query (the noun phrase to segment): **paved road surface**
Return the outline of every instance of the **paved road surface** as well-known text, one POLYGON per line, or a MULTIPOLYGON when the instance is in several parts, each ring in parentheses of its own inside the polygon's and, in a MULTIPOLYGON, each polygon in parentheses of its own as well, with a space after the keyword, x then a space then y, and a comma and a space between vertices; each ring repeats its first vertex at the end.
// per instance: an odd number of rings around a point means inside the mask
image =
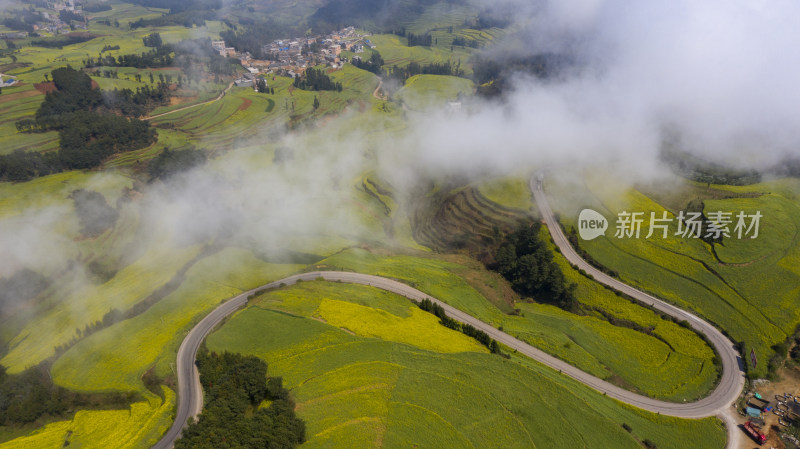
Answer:
MULTIPOLYGON (((745 381, 744 373, 742 369, 742 361, 732 342, 713 326, 693 314, 683 310, 617 280, 600 271, 581 258, 570 245, 562 229, 556 220, 543 189, 541 173, 530 180, 530 185, 536 203, 554 241, 566 258, 573 264, 584 270, 596 280, 630 296, 639 301, 680 320, 685 320, 697 331, 705 335, 718 352, 722 362, 722 376, 716 389, 708 396, 692 404, 678 404, 679 409, 684 407, 678 416, 693 418, 716 415, 725 422, 729 437, 728 447, 738 447, 738 441, 741 435, 735 424, 732 405, 742 391, 745 381)), ((629 392, 619 395, 609 393, 609 395, 627 403, 652 411, 668 414, 670 410, 676 410, 675 406, 666 407, 656 401, 638 396, 629 392)))
POLYGON ((609 277, 582 260, 569 245, 554 218, 539 181, 531 180, 532 188, 538 205, 554 239, 567 259, 594 276, 596 280, 619 290, 670 315, 689 322, 695 329, 705 334, 716 348, 722 359, 723 372, 719 386, 708 396, 693 403, 674 403, 656 400, 630 392, 584 372, 573 366, 505 333, 468 314, 401 282, 381 277, 357 273, 328 271, 307 273, 291 276, 243 293, 224 303, 212 312, 190 331, 179 349, 177 361, 178 393, 177 415, 174 424, 154 448, 165 449, 171 448, 189 417, 197 416, 202 408, 202 391, 197 370, 194 362, 197 351, 202 341, 224 318, 245 305, 249 295, 264 290, 293 284, 300 280, 321 279, 374 286, 417 301, 427 298, 443 307, 447 315, 463 323, 467 323, 485 332, 495 340, 519 352, 618 400, 652 412, 685 418, 700 418, 716 415, 726 423, 729 436, 729 447, 734 447, 741 433, 732 424, 731 406, 738 396, 744 384, 744 380, 733 344, 712 326, 695 316, 609 277))

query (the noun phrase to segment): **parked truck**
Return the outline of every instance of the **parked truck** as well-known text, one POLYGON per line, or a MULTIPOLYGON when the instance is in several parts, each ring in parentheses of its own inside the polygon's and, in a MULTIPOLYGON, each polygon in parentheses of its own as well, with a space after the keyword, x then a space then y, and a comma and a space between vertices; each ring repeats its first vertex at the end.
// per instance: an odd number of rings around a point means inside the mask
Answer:
POLYGON ((759 428, 754 425, 751 421, 747 421, 744 425, 744 429, 750 436, 754 440, 760 445, 763 445, 767 439, 766 435, 762 434, 759 429, 759 428))

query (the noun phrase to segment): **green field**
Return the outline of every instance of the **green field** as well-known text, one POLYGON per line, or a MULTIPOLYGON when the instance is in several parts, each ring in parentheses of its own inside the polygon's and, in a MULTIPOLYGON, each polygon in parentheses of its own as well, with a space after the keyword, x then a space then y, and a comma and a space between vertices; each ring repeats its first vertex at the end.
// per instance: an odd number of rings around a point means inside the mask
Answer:
POLYGON ((615 317, 631 321, 645 328, 653 327, 652 336, 626 327, 612 325, 599 313, 579 316, 545 304, 518 302, 512 306, 499 300, 487 301, 476 288, 499 290, 497 283, 504 283, 484 274, 480 280, 474 272, 481 273, 482 267, 474 262, 470 270, 465 266, 432 258, 407 255, 388 255, 360 250, 347 250, 317 264, 321 268, 350 270, 398 279, 411 285, 479 318, 592 374, 654 397, 678 401, 695 399, 704 396, 715 383, 717 371, 712 363, 713 351, 694 333, 618 296, 590 281, 572 269, 562 257, 556 258, 570 281, 578 284, 577 297, 583 304, 600 309, 615 317), (513 307, 519 308, 520 314, 508 314, 513 307), (472 278, 471 284, 464 278, 472 278))
MULTIPOLYGON (((0 363, 13 374, 43 362, 50 363, 53 383, 81 393, 135 392, 139 398, 125 410, 77 410, 74 415, 44 418, 33 427, 2 429, 0 448, 149 448, 171 423, 175 407, 174 376, 176 351, 187 332, 219 303, 244 291, 302 270, 350 270, 395 278, 439 298, 598 377, 649 396, 673 401, 692 400, 707 393, 717 377, 711 349, 694 333, 593 283, 555 255, 584 308, 580 315, 518 297, 505 280, 466 255, 441 254, 429 242, 415 241, 407 186, 386 181, 387 158, 408 135, 407 110, 421 110, 472 95, 475 86, 469 78, 432 75, 411 76, 389 101, 373 96, 379 77, 348 64, 338 70, 324 69, 343 92, 295 90, 291 78, 268 75, 266 80, 275 93, 263 94, 208 77, 176 89, 172 101, 149 112, 157 132, 159 141, 147 148, 111 156, 95 171, 70 171, 17 184, 0 183, 0 231, 26 239, 47 235, 30 259, 53 282, 34 299, 0 317, 0 363), (210 155, 202 174, 212 188, 231 189, 223 194, 240 228, 224 236, 185 236, 168 209, 176 204, 150 204, 182 186, 148 178, 147 163, 166 149, 193 145, 210 155), (97 190, 120 215, 115 225, 96 237, 83 237, 71 195, 77 189, 97 190), (162 398, 144 386, 146 372, 164 381, 162 398), (103 324, 104 318, 128 313, 127 318, 103 324), (274 160, 288 148, 292 162, 274 160), (284 221, 274 219, 275 209, 288 212, 284 221)), ((725 434, 717 419, 687 421, 649 414, 613 401, 533 361, 512 354, 510 360, 491 354, 474 340, 446 328, 404 298, 368 287, 313 281, 259 295, 208 338, 208 348, 255 354, 269 362, 271 375, 282 376, 309 427, 306 447, 557 447, 639 448, 646 438, 661 448, 722 448, 725 434)), ((595 258, 622 273, 622 279, 703 314, 754 346, 762 358, 800 322, 800 257, 795 239, 800 223, 796 181, 782 181, 742 188, 695 186, 671 197, 639 192, 608 193, 603 179, 589 179, 583 189, 553 187, 609 213, 623 207, 674 211, 695 195, 707 195, 706 210, 734 208, 765 213, 763 237, 755 241, 730 241, 712 251, 701 243, 669 240, 655 244, 598 239, 585 247, 595 258)), ((142 37, 158 31, 166 42, 216 37, 227 25, 214 20, 201 27, 127 27, 132 21, 158 17, 167 11, 108 0, 114 10, 91 14, 89 29, 97 38, 61 49, 36 47, 19 40, 18 64, 0 57, 1 69, 21 81, 0 93, 0 156, 17 150, 46 152, 58 150, 57 132, 18 134, 14 123, 34 115, 45 95, 35 88, 55 67, 81 67, 107 45, 120 45, 107 56, 145 52, 142 37), (98 21, 119 19, 119 28, 98 21)), ((478 50, 450 45, 455 37, 476 41, 483 47, 507 34, 507 30, 464 28, 476 13, 472 6, 440 3, 425 6, 421 17, 401 22, 412 33, 431 33, 436 42, 430 47, 407 47, 405 38, 383 33, 368 37, 390 67, 450 61, 470 73, 469 59, 478 50)), ((455 184, 434 180, 424 196, 462 193, 450 213, 480 216, 471 232, 491 240, 492 220, 527 218, 533 206, 527 184, 530 169, 522 168, 508 177, 455 184), (480 203, 497 205, 488 217, 480 203)), ((91 75, 101 89, 149 87, 149 75, 186 75, 177 67, 154 69, 97 67, 115 72, 118 78, 91 75)), ((314 10, 316 2, 280 0, 255 6, 255 12, 281 20, 314 10)), ((394 90, 391 79, 383 79, 386 93, 394 90)), ((11 260, 11 269, 30 261, 11 260)))
POLYGON ((52 369, 53 378, 56 383, 74 390, 89 391, 135 391, 144 389, 140 376, 155 365, 157 375, 165 376, 171 373, 178 347, 182 340, 182 336, 207 313, 222 301, 246 290, 279 278, 296 270, 298 266, 271 264, 258 259, 244 249, 227 248, 202 260, 188 270, 186 279, 179 288, 142 314, 132 319, 123 321, 83 339, 57 360, 52 369))
POLYGON ((412 109, 421 110, 434 106, 441 106, 448 101, 456 101, 463 95, 468 96, 472 94, 473 84, 470 80, 463 78, 439 75, 415 75, 407 80, 404 86, 394 96, 395 99, 400 101, 407 105, 412 109))
POLYGON ((531 211, 533 208, 532 195, 528 183, 530 176, 520 176, 518 177, 496 178, 482 182, 478 187, 480 192, 489 200, 503 207, 525 211, 531 211))
MULTIPOLYGON (((613 220, 609 235, 581 244, 601 264, 619 272, 622 280, 649 291, 682 307, 694 310, 755 350, 760 362, 751 374, 758 377, 766 374, 767 361, 773 354, 772 346, 785 340, 800 322, 800 312, 798 291, 800 250, 796 237, 800 224, 800 209, 795 192, 799 181, 788 179, 742 187, 688 185, 676 188, 676 193, 650 194, 658 197, 662 204, 642 192, 654 189, 628 190, 591 176, 585 187, 574 185, 560 185, 551 179, 548 183, 550 195, 558 201, 559 195, 568 190, 572 204, 584 204, 613 217, 621 210, 645 212, 644 233, 637 239, 613 238, 613 220), (725 238, 722 245, 715 244, 713 253, 711 246, 701 240, 676 236, 677 224, 671 223, 669 237, 663 240, 661 233, 645 240, 650 211, 656 212, 658 217, 665 209, 671 218, 692 199, 705 199, 705 213, 719 211, 753 213, 758 209, 763 215, 759 237, 755 239, 725 238)), ((560 212, 564 226, 573 226, 578 209, 561 207, 560 212)))
POLYGON ((638 440, 649 439, 662 448, 696 446, 711 448, 724 446, 724 430, 715 419, 689 421, 657 416, 622 406, 548 369, 532 363, 528 366, 496 356, 472 352, 443 353, 422 349, 418 346, 352 334, 316 317, 320 305, 331 299, 369 305, 378 313, 395 315, 400 320, 412 305, 405 298, 377 293, 370 287, 348 286, 343 294, 343 285, 315 281, 265 294, 252 301, 250 307, 238 313, 206 340, 210 350, 218 351, 228 350, 259 356, 268 362, 271 375, 281 376, 297 402, 297 414, 306 421, 308 441, 302 447, 505 447, 574 447, 577 440, 584 447, 639 448, 638 440), (632 427, 632 434, 622 429, 623 423, 632 427))

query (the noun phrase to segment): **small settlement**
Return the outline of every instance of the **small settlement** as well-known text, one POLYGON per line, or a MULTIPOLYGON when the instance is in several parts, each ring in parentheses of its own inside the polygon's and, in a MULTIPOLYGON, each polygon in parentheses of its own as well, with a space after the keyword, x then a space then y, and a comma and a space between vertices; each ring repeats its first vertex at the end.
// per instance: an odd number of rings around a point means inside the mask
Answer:
POLYGON ((32 36, 40 36, 50 34, 55 35, 69 33, 78 29, 84 30, 88 29, 86 21, 87 19, 80 7, 74 0, 52 0, 45 2, 49 11, 39 13, 40 20, 30 25, 30 31, 16 30, 0 33, 0 38, 5 39, 22 39, 32 36))
POLYGON ((249 52, 238 53, 235 48, 227 47, 225 41, 211 41, 212 48, 222 56, 238 59, 247 72, 234 82, 239 86, 253 86, 256 77, 261 74, 273 74, 283 76, 296 77, 302 75, 307 68, 322 65, 335 69, 341 68, 348 60, 340 55, 342 51, 349 51, 355 53, 362 53, 365 47, 376 48, 368 39, 369 34, 359 33, 351 26, 330 34, 310 37, 278 39, 266 44, 262 48, 262 53, 269 56, 265 59, 254 59, 249 52))

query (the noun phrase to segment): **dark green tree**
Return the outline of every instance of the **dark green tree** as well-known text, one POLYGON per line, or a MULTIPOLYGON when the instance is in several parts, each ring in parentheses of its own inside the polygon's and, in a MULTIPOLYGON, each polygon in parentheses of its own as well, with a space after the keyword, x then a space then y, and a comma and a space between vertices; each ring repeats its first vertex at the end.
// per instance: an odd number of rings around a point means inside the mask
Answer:
POLYGON ((155 32, 143 37, 143 42, 144 46, 149 47, 161 47, 163 43, 160 34, 157 32, 155 32))

